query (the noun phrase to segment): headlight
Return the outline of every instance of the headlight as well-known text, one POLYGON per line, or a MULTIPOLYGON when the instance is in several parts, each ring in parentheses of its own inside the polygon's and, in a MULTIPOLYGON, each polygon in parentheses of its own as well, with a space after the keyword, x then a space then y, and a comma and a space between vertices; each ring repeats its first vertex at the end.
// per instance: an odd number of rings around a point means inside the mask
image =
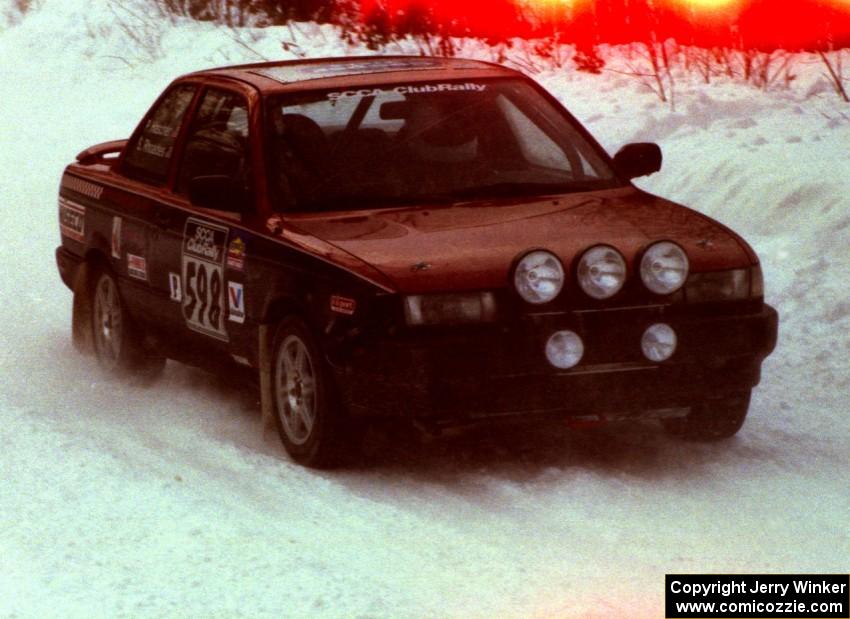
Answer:
POLYGON ((685 289, 686 300, 690 303, 742 300, 750 298, 757 298, 763 296, 763 281, 760 266, 757 265, 748 269, 739 269, 693 274, 689 277, 685 289))
POLYGON ((579 283, 584 292, 595 299, 607 299, 616 294, 622 287, 626 278, 626 264, 621 254, 615 248, 600 245, 591 248, 584 253, 578 265, 577 273, 579 283))
POLYGON ((680 288, 685 282, 688 276, 689 266, 688 259, 684 251, 676 244, 667 241, 663 241, 654 244, 649 247, 642 258, 640 266, 641 278, 647 288, 654 293, 664 295, 671 294, 680 288))
POLYGON ((514 276, 514 282, 516 290, 525 301, 534 304, 543 304, 551 301, 557 297, 563 286, 565 278, 563 268, 559 259, 553 254, 547 251, 539 250, 528 254, 521 259, 516 268, 514 276))
POLYGON ((492 292, 475 292, 473 293, 414 295, 405 297, 405 312, 406 320, 409 325, 459 324, 494 321, 495 317, 495 300, 492 292))

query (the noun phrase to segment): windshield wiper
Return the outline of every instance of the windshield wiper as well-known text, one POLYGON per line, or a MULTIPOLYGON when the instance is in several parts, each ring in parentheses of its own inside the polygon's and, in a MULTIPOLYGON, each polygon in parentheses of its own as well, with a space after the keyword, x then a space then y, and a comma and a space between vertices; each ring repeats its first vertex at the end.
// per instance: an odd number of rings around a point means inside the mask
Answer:
POLYGON ((366 210, 376 208, 389 208, 416 205, 452 204, 460 200, 455 194, 440 193, 419 194, 400 196, 374 195, 349 195, 316 200, 298 207, 297 211, 320 212, 326 212, 344 210, 366 210))
POLYGON ((461 198, 494 198, 528 196, 541 196, 586 191, 600 188, 600 180, 559 183, 533 182, 502 182, 466 188, 451 192, 455 196, 461 198))
POLYGON ((607 187, 609 183, 602 178, 591 181, 561 183, 503 182, 458 189, 442 193, 427 193, 398 196, 357 194, 321 198, 298 206, 293 210, 303 212, 329 212, 345 210, 364 210, 414 206, 451 205, 476 199, 493 199, 517 197, 537 197, 593 190, 607 187))

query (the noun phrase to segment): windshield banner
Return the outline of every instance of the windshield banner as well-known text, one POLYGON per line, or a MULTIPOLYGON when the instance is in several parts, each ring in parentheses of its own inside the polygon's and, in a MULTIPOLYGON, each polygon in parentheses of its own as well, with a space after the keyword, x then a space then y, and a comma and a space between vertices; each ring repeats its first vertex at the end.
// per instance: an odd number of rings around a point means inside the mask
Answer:
POLYGON ((423 84, 417 85, 402 85, 391 89, 373 88, 354 90, 329 92, 327 95, 328 99, 335 100, 353 97, 361 97, 376 96, 387 93, 408 94, 412 94, 446 92, 481 92, 487 89, 486 84, 472 83, 468 82, 463 84, 455 83, 423 84))

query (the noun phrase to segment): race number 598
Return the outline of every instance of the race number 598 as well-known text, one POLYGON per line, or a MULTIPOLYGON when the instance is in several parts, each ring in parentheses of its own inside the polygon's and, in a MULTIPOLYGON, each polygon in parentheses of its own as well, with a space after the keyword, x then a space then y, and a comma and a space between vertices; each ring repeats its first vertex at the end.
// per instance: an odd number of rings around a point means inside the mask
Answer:
POLYGON ((185 271, 183 281, 185 282, 184 313, 186 320, 202 331, 210 330, 217 334, 224 334, 222 322, 223 293, 222 278, 222 272, 220 267, 189 259, 185 261, 185 271))
POLYGON ((223 269, 228 229, 202 220, 189 218, 186 223, 182 251, 183 313, 186 324, 190 329, 218 339, 227 340, 228 336, 224 326, 225 288, 223 277, 223 269))

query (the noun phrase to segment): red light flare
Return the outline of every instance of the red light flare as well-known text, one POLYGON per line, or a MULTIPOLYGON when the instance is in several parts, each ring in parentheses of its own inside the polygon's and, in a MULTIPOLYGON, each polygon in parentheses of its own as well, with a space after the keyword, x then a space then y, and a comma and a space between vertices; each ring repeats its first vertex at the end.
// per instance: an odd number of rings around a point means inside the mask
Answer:
MULTIPOLYGON (((423 26, 432 33, 438 28, 441 33, 459 36, 469 33, 475 36, 494 36, 498 38, 528 35, 528 29, 521 18, 521 9, 517 0, 360 0, 361 13, 367 21, 377 14, 386 15, 386 21, 395 29, 405 32, 418 32, 423 26)), ((535 0, 550 4, 560 0, 535 0)))
POLYGON ((427 22, 440 24, 442 33, 494 37, 537 36, 551 32, 553 26, 565 35, 563 40, 578 43, 622 43, 645 39, 651 31, 663 38, 672 37, 684 43, 706 46, 733 46, 797 49, 803 47, 850 47, 850 0, 361 0, 362 13, 366 19, 375 8, 383 9, 386 21, 406 32, 415 31, 422 26, 409 25, 424 16, 427 22), (538 28, 534 34, 520 16, 528 17, 538 28))
POLYGON ((850 42, 850 3, 846 0, 751 0, 737 18, 737 28, 745 45, 757 46, 763 48, 783 47, 787 49, 810 48, 823 48, 827 45, 847 46, 850 42))
POLYGON ((728 21, 734 20, 740 13, 746 0, 666 0, 666 2, 662 0, 659 4, 677 14, 693 20, 728 21))
MULTIPOLYGON (((661 38, 673 37, 680 42, 704 46, 758 47, 765 49, 785 48, 791 50, 802 48, 850 47, 850 0, 580 0, 576 2, 565 2, 572 7, 572 23, 562 22, 563 28, 574 39, 585 37, 592 30, 598 41, 616 43, 643 40, 650 31, 661 38)), ((527 0, 531 6, 558 6, 559 0, 527 0)))

